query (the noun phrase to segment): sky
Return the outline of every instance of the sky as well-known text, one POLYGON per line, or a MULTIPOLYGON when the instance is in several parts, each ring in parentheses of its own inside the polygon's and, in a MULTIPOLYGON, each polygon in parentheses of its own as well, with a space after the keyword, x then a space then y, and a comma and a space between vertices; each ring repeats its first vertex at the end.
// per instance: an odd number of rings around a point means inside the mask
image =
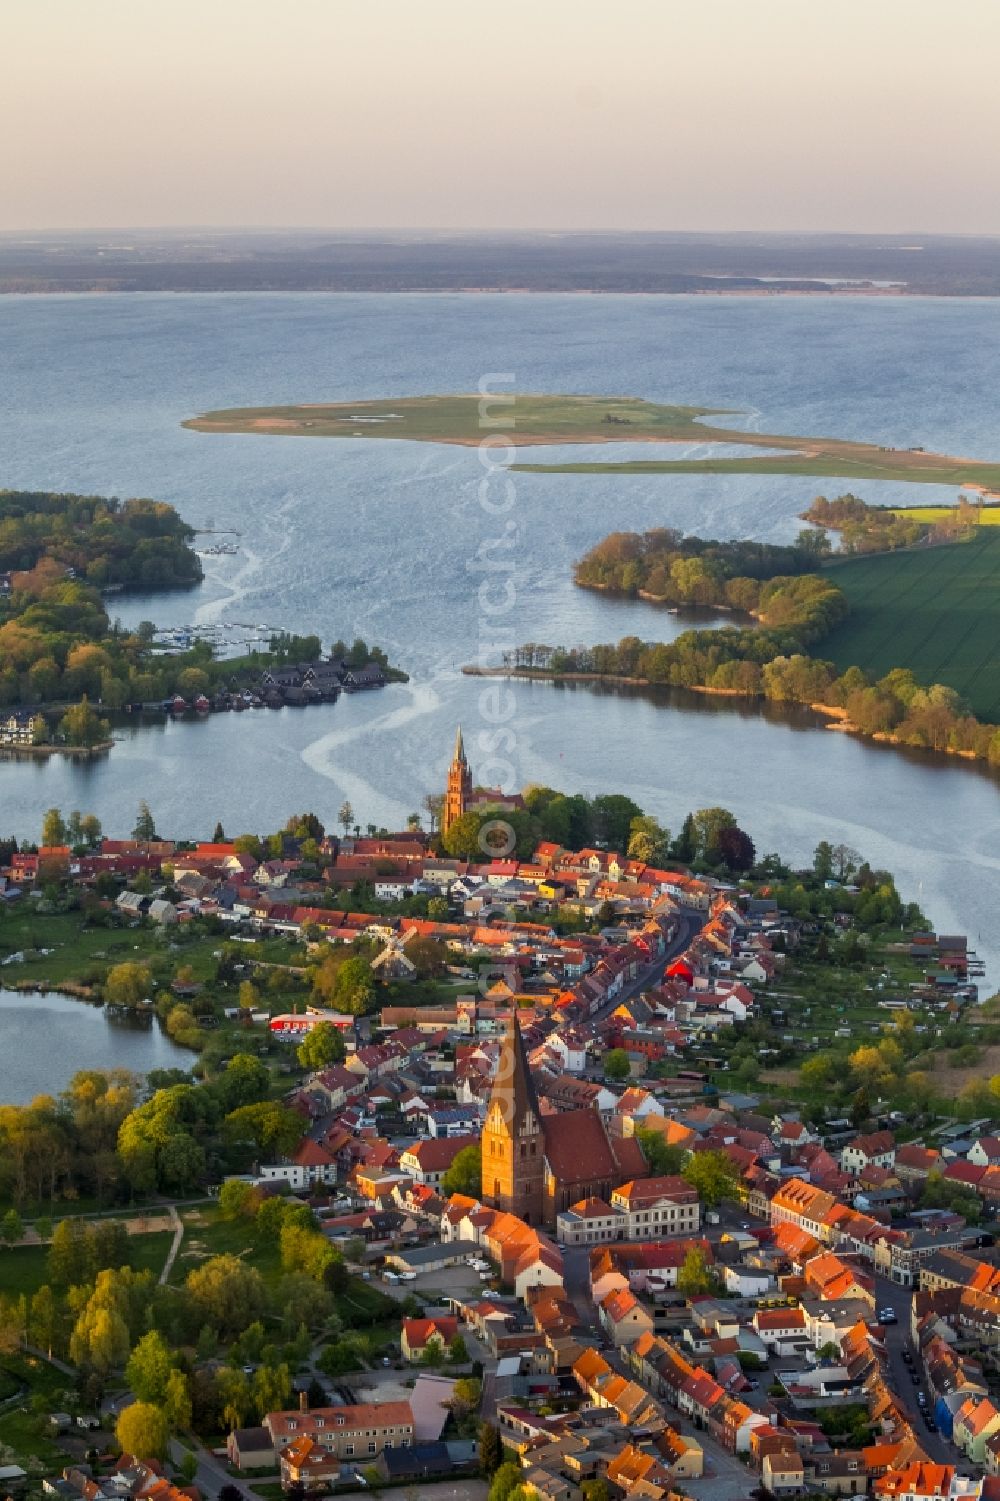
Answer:
POLYGON ((284 0, 6 0, 3 31, 6 64, 0 100, 0 230, 189 226, 926 231, 1000 234, 996 169, 1000 100, 994 74, 1000 50, 1000 5, 991 0, 602 0, 284 0))

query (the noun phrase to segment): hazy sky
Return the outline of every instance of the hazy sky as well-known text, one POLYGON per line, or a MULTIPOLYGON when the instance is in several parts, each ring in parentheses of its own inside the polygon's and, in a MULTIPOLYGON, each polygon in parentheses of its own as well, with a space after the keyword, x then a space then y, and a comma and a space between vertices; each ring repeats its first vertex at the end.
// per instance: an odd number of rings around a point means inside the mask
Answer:
POLYGON ((6 63, 0 100, 0 228, 202 225, 924 230, 1000 232, 997 149, 1000 139, 1000 7, 995 0, 495 0, 87 0, 5 0, 2 33, 6 63))

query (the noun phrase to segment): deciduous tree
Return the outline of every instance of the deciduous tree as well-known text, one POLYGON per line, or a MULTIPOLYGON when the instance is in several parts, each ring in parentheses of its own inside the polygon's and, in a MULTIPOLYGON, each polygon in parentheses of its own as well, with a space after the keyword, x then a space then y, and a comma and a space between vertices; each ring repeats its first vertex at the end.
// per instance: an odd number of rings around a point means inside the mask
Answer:
POLYGON ((707 1293, 715 1289, 716 1281, 703 1249, 697 1246, 691 1246, 686 1253, 683 1263, 678 1270, 676 1285, 678 1292, 688 1298, 707 1293))
POLYGON ((328 1022, 321 1022, 309 1031, 297 1048, 297 1057, 303 1068, 310 1070, 319 1070, 333 1063, 343 1062, 346 1054, 345 1044, 339 1028, 328 1022))
POLYGON ((683 1170, 683 1176, 696 1189, 703 1204, 711 1208, 717 1207, 722 1200, 736 1196, 740 1182, 739 1172, 733 1161, 722 1151, 693 1152, 683 1170))
POLYGON ((123 1452, 132 1454, 137 1458, 144 1461, 166 1458, 169 1433, 167 1419, 162 1409, 152 1403, 136 1402, 122 1409, 116 1423, 116 1437, 123 1452))
POLYGON ((134 1009, 153 995, 154 984, 151 972, 148 967, 135 961, 125 961, 112 967, 108 972, 103 988, 105 1000, 110 1004, 134 1009))
POLYGON ((173 1366, 172 1356, 161 1334, 154 1329, 143 1336, 132 1352, 125 1369, 126 1381, 138 1400, 142 1402, 162 1404, 173 1366))
POLYGON ((626 1051, 620 1047, 610 1050, 604 1057, 603 1063, 605 1078, 614 1081, 621 1081, 629 1077, 631 1073, 631 1065, 626 1051))
POLYGON ((461 1194, 477 1199, 481 1195, 482 1172, 482 1162, 480 1146, 469 1145, 458 1152, 443 1176, 441 1182, 442 1192, 448 1195, 461 1194))

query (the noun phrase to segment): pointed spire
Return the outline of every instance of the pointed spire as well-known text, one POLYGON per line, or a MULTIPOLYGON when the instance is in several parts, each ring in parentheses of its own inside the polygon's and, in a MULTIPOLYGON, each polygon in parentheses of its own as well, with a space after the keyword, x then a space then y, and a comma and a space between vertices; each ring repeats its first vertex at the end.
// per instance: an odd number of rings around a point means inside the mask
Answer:
POLYGON ((517 1015, 516 1008, 512 1013, 502 1044, 489 1105, 499 1103, 503 1120, 509 1132, 515 1135, 529 1111, 533 1113, 536 1123, 541 1124, 541 1114, 517 1015))
POLYGON ((464 744, 461 726, 457 726, 454 756, 454 760, 458 762, 464 762, 466 758, 464 748, 464 744))

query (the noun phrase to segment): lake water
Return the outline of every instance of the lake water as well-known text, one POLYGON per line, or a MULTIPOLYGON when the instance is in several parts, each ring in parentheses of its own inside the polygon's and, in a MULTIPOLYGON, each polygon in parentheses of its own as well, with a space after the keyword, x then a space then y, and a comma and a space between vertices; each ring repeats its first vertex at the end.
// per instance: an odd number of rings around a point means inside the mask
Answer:
POLYGON ((26 1104, 40 1094, 55 1095, 66 1087, 77 1070, 123 1068, 142 1075, 153 1069, 177 1067, 189 1071, 196 1057, 190 1050, 179 1048, 164 1034, 155 1018, 144 1020, 113 1017, 100 1007, 54 993, 18 992, 0 988, 0 1104, 26 1104))
MULTIPOLYGON (((126 730, 110 759, 78 766, 60 760, 0 765, 0 829, 34 837, 49 806, 96 811, 110 832, 128 832, 140 797, 149 800, 163 833, 206 836, 220 817, 228 833, 275 828, 293 811, 312 808, 331 825, 345 796, 361 822, 398 824, 441 784, 459 719, 477 776, 587 791, 624 790, 674 828, 689 808, 719 803, 734 809, 760 848, 806 860, 819 838, 844 839, 896 875, 939 927, 967 931, 997 976, 998 781, 985 772, 862 743, 818 727, 811 715, 773 716, 745 706, 519 683, 510 692, 511 719, 498 728, 483 683, 460 676, 459 666, 508 642, 591 643, 631 634, 664 639, 682 627, 667 613, 573 589, 571 562, 609 530, 673 525, 705 535, 793 539, 799 513, 819 489, 836 495, 847 483, 771 476, 517 475, 499 511, 500 486, 481 492, 485 470, 476 450, 385 441, 201 435, 180 428, 183 418, 212 407, 476 390, 482 377, 509 375, 520 391, 610 392, 741 410, 748 429, 846 436, 1000 458, 996 371, 1000 340, 1000 303, 940 299, 789 299, 509 296, 335 296, 311 295, 0 298, 0 484, 165 498, 195 525, 238 530, 239 554, 205 559, 207 580, 197 593, 120 601, 122 619, 174 624, 240 621, 379 641, 413 681, 322 708, 262 712, 126 730)), ((947 488, 864 484, 866 499, 954 499, 947 488)))

